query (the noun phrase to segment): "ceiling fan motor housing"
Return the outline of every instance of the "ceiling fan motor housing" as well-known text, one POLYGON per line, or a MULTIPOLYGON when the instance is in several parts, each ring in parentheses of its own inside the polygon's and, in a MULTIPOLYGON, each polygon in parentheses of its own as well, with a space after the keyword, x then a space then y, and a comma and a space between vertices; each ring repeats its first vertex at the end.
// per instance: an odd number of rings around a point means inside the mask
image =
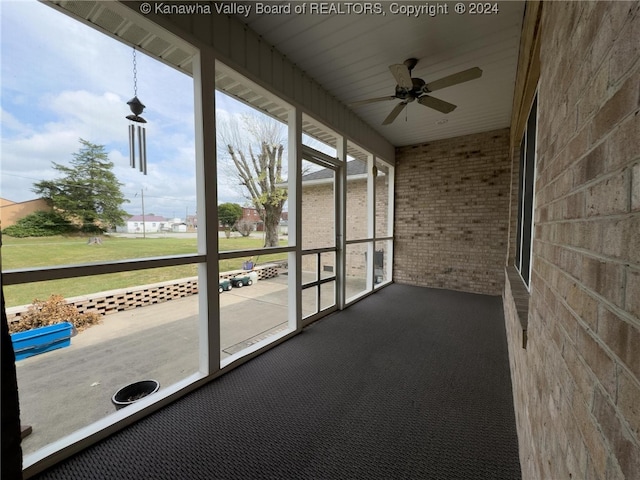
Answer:
POLYGON ((400 85, 396 85, 395 94, 397 98, 405 100, 410 98, 412 100, 417 98, 424 93, 428 93, 429 91, 426 87, 425 81, 419 78, 411 78, 413 85, 411 89, 401 87, 400 85))

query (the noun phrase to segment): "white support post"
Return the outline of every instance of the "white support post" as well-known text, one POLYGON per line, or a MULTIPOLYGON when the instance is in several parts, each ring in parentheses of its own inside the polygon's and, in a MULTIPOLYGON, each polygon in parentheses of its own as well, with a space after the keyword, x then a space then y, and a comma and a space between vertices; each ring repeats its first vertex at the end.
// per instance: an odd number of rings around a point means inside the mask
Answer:
POLYGON ((394 191, 395 183, 395 166, 390 166, 388 170, 388 184, 387 188, 388 196, 387 202, 388 206, 387 217, 387 236, 392 238, 387 244, 386 258, 385 260, 387 265, 386 270, 386 276, 385 281, 393 279, 393 262, 394 240, 393 241, 394 231, 394 209, 395 189, 394 191))
POLYGON ((367 263, 366 274, 366 290, 369 291, 373 290, 374 268, 374 252, 375 224, 375 213, 376 185, 374 172, 376 168, 374 155, 369 154, 367 157, 367 237, 372 240, 367 242, 367 254, 366 259, 367 263))
POLYGON ((199 289, 199 314, 200 368, 203 373, 210 376, 216 374, 220 369, 220 320, 218 282, 219 273, 218 250, 218 229, 217 200, 216 127, 215 108, 215 59, 212 54, 202 51, 194 58, 193 65, 195 119, 196 161, 196 177, 198 232, 198 252, 206 256, 207 262, 198 266, 199 289))
POLYGON ((288 282, 289 328, 300 331, 302 327, 301 281, 302 275, 302 241, 302 221, 301 217, 302 209, 302 181, 301 177, 302 153, 302 113, 297 107, 289 111, 288 122, 288 201, 289 208, 288 217, 289 224, 288 231, 289 246, 295 245, 295 251, 288 254, 288 265, 289 275, 288 282))
POLYGON ((336 256, 336 299, 337 307, 341 310, 345 308, 346 300, 346 216, 347 194, 347 139, 343 136, 337 136, 337 154, 338 158, 342 163, 336 179, 336 245, 337 249, 336 256))

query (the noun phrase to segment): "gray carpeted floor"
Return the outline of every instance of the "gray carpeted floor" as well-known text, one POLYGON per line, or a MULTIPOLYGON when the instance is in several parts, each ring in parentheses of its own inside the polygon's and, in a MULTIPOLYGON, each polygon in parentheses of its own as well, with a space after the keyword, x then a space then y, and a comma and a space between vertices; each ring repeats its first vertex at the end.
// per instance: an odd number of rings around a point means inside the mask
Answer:
POLYGON ((43 479, 332 479, 520 479, 520 468, 501 298, 408 286, 392 285, 349 308, 313 324, 301 334, 147 418, 39 475, 43 479))

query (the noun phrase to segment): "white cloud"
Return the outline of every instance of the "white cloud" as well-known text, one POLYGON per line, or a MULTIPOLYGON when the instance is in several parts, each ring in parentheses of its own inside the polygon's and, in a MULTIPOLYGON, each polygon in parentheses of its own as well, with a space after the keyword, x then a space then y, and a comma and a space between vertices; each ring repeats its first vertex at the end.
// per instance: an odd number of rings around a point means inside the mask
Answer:
MULTIPOLYGON (((125 118, 130 112, 126 103, 133 95, 132 49, 101 33, 39 2, 0 2, 2 39, 1 71, 2 75, 2 155, 0 195, 15 201, 24 201, 35 197, 31 189, 34 182, 58 176, 51 162, 67 164, 79 147, 80 138, 105 146, 125 194, 133 196, 144 187, 149 194, 149 207, 159 214, 171 213, 181 204, 180 210, 195 212, 195 158, 193 104, 193 81, 185 75, 141 53, 137 52, 138 96, 148 106, 143 115, 147 120, 148 177, 129 167, 128 148, 128 122, 125 118)), ((124 204, 126 210, 135 205, 124 204)))
MULTIPOLYGON (((129 167, 128 148, 128 122, 125 118, 130 112, 126 103, 133 95, 132 49, 38 1, 0 1, 0 27, 2 38, 1 74, 2 130, 0 177, 0 196, 16 201, 23 201, 36 197, 31 190, 34 182, 58 177, 51 162, 67 164, 79 147, 79 138, 105 146, 124 193, 131 201, 124 209, 132 213, 141 213, 140 190, 145 192, 145 212, 161 215, 182 217, 196 212, 193 83, 191 78, 157 61, 141 52, 137 52, 138 96, 147 107, 142 115, 147 120, 146 129, 148 168, 147 177, 129 167)), ((232 171, 221 169, 218 188, 220 201, 244 204, 245 200, 232 171)), ((216 114, 220 122, 253 110, 223 94, 218 94, 216 114)))
POLYGON ((55 121, 27 127, 8 112, 3 112, 2 167, 2 196, 15 201, 22 201, 34 198, 35 194, 30 190, 35 181, 57 177, 57 173, 52 167, 52 162, 67 164, 74 152, 78 151, 80 137, 98 144, 127 141, 126 122, 123 118, 120 99, 114 94, 95 95, 85 91, 64 91, 51 97, 45 102, 55 121), (5 115, 12 128, 5 128, 5 115))
POLYGON ((110 92, 98 94, 82 90, 77 91, 64 91, 46 100, 47 106, 59 117, 59 122, 49 127, 53 129, 61 128, 78 130, 97 143, 105 143, 113 141, 119 141, 122 137, 123 125, 129 123, 124 119, 129 112, 127 106, 119 96, 110 92))

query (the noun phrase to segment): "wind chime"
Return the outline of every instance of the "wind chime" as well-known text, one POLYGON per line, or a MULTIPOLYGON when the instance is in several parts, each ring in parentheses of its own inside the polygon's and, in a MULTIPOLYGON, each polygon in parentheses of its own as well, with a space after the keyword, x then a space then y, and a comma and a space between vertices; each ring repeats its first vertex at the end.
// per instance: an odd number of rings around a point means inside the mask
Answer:
POLYGON ((134 97, 127 102, 133 115, 128 115, 126 118, 132 122, 129 125, 129 142, 130 166, 135 169, 136 167, 136 136, 137 138, 138 154, 137 156, 139 169, 145 176, 147 173, 146 145, 146 131, 144 125, 147 121, 139 115, 143 112, 145 105, 137 98, 137 85, 136 50, 134 46, 133 53, 133 70, 134 92, 134 97))

